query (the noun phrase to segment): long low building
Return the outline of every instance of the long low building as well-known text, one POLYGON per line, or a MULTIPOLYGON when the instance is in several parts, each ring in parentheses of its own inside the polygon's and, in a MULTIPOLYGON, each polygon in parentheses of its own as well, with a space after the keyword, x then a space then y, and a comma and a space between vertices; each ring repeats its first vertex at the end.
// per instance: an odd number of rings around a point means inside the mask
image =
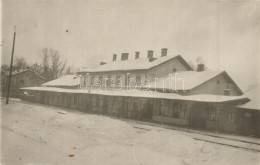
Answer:
MULTIPOLYGON (((250 101, 239 87, 225 71, 213 71, 205 70, 204 64, 198 64, 197 70, 193 70, 181 55, 168 55, 168 49, 162 48, 160 54, 156 56, 150 49, 145 58, 140 58, 140 52, 136 52, 134 57, 131 58, 128 53, 122 53, 120 60, 115 53, 111 62, 101 62, 97 68, 80 70, 76 75, 65 76, 55 80, 46 83, 39 87, 22 88, 23 94, 22 99, 44 104, 76 109, 88 113, 94 113, 154 122, 176 125, 183 127, 213 131, 220 131, 241 134, 246 134, 253 125, 248 125, 249 128, 242 129, 246 122, 244 115, 244 111, 236 107, 250 101)), ((255 130, 249 135, 260 136, 260 131, 255 130)), ((256 116, 256 120, 260 121, 260 115, 256 116)))
POLYGON ((94 90, 72 89, 68 89, 53 87, 29 87, 27 88, 22 88, 23 93, 25 93, 21 99, 43 104, 75 109, 84 112, 115 116, 125 118, 130 118, 138 120, 143 120, 175 125, 189 128, 236 133, 241 133, 239 129, 240 116, 236 110, 235 106, 250 101, 246 96, 230 96, 203 94, 186 96, 170 93, 164 93, 152 91, 141 91, 137 90, 125 91, 104 91, 94 90))

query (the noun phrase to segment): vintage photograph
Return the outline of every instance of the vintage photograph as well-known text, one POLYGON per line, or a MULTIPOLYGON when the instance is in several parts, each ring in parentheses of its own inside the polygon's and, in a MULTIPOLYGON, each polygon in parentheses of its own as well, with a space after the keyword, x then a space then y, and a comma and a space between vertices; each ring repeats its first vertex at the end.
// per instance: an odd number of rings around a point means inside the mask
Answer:
POLYGON ((205 165, 260 165, 260 0, 0 0, 1 16, 1 64, 0 165, 205 165))

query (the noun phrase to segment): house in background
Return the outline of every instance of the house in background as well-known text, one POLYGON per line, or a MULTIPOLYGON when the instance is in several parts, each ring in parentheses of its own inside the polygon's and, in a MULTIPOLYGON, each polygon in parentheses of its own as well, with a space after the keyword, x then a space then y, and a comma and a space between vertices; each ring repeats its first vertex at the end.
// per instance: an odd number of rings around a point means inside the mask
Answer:
POLYGON ((80 78, 78 76, 74 75, 68 75, 61 77, 57 79, 47 82, 41 85, 47 87, 52 87, 67 88, 74 89, 79 87, 80 82, 80 78))
POLYGON ((1 70, 1 95, 3 95, 3 91, 5 87, 6 75, 5 76, 6 73, 5 72, 1 70))
POLYGON ((117 84, 118 86, 125 87, 134 82, 136 86, 141 86, 145 84, 147 80, 151 81, 155 78, 159 78, 167 75, 170 73, 178 71, 189 71, 194 70, 190 66, 180 55, 176 55, 172 56, 167 55, 167 49, 162 47, 160 57, 155 58, 152 50, 149 50, 147 54, 147 58, 139 58, 141 52, 135 52, 135 56, 134 59, 129 59, 129 53, 121 53, 121 59, 117 59, 117 55, 114 53, 112 62, 107 63, 101 62, 99 67, 95 69, 86 69, 81 71, 77 73, 85 81, 87 86, 94 86, 98 83, 101 87, 111 88, 113 85, 117 84))
MULTIPOLYGON (((26 87, 39 86, 43 83, 46 82, 46 79, 40 75, 31 70, 27 69, 19 72, 16 72, 12 73, 11 83, 10 90, 10 96, 13 97, 19 97, 20 92, 19 89, 23 87, 26 87)), ((5 96, 7 91, 8 85, 9 73, 7 73, 1 72, 1 88, 2 96, 5 96)))

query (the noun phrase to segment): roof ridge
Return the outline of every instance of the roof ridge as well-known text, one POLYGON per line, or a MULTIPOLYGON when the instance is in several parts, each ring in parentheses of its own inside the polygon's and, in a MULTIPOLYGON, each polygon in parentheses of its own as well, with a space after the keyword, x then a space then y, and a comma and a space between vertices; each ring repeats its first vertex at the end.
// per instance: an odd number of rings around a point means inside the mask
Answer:
POLYGON ((149 61, 149 58, 142 58, 134 59, 122 60, 112 61, 103 65, 98 65, 97 68, 87 68, 80 71, 77 73, 84 72, 99 72, 110 71, 114 71, 133 70, 146 70, 159 65, 174 58, 181 56, 179 55, 171 55, 167 56, 161 57, 155 59, 157 60, 149 61))

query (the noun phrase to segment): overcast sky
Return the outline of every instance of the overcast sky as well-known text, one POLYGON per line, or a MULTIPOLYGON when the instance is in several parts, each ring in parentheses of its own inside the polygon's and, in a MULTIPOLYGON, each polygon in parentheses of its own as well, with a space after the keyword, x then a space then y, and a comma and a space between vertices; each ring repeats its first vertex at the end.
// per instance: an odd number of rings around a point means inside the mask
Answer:
POLYGON ((196 57, 202 56, 207 67, 211 70, 226 70, 241 87, 242 89, 246 89, 248 85, 255 84, 260 71, 259 67, 260 55, 260 1, 254 0, 227 1, 205 0, 180 0, 164 1, 138 0, 134 1, 120 0, 115 1, 71 0, 4 0, 2 6, 3 10, 2 19, 2 63, 9 63, 10 59, 13 33, 13 26, 16 25, 17 29, 17 36, 15 52, 15 56, 21 56, 26 58, 29 63, 39 62, 42 49, 46 47, 55 49, 59 51, 63 58, 68 60, 68 64, 77 67, 91 67, 97 64, 101 61, 111 61, 113 52, 119 54, 125 52, 130 52, 130 58, 134 58, 134 51, 141 51, 141 57, 147 57, 147 50, 155 50, 155 56, 159 56, 160 48, 168 48, 169 55, 180 54, 188 61, 195 61, 196 57))

